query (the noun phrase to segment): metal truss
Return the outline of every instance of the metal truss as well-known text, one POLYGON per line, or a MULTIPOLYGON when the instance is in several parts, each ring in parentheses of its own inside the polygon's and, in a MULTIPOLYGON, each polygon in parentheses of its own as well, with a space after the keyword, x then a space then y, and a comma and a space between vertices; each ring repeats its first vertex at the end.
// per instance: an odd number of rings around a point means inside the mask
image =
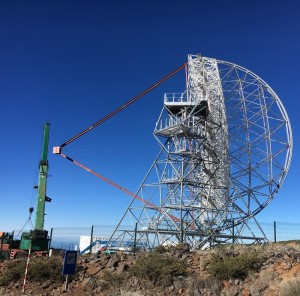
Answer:
POLYGON ((179 242, 186 242, 193 248, 203 248, 220 243, 239 242, 255 243, 268 240, 254 217, 272 200, 282 185, 289 168, 292 152, 292 135, 290 123, 286 112, 276 93, 260 78, 250 71, 235 64, 197 55, 189 55, 188 60, 187 87, 183 93, 164 94, 164 106, 155 127, 154 136, 160 147, 159 153, 121 219, 110 240, 130 247, 135 240, 139 247, 152 248, 160 244, 173 244, 179 242), (255 220, 260 233, 252 231, 248 224, 248 220, 255 220), (123 225, 132 224, 130 230, 123 225))

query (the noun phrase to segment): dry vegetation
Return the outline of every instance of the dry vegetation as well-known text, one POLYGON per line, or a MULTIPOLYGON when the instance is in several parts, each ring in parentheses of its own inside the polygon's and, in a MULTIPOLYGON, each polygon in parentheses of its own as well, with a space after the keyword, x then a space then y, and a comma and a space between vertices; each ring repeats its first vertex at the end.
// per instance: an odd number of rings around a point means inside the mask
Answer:
MULTIPOLYGON (((61 258, 57 257, 52 257, 48 258, 32 258, 30 262, 30 266, 27 277, 29 281, 34 282, 42 282, 46 280, 50 280, 61 281, 63 278, 61 274, 62 262, 61 258)), ((19 281, 24 278, 24 273, 26 264, 26 260, 20 259, 21 260, 8 261, 7 264, 0 277, 0 286, 5 286, 11 283, 19 281)))
MULTIPOLYGON (((45 258, 32 258, 28 278, 32 290, 31 294, 36 295, 37 287, 40 294, 45 296, 66 294, 79 295, 106 295, 115 296, 121 293, 136 293, 136 295, 183 295, 187 296, 198 295, 239 295, 255 296, 262 295, 287 296, 300 295, 300 270, 300 249, 297 243, 273 244, 266 246, 249 247, 245 246, 225 247, 215 249, 211 251, 201 251, 191 252, 181 246, 168 249, 161 247, 150 253, 140 253, 135 257, 129 254, 120 253, 110 254, 102 254, 96 257, 79 257, 77 271, 70 283, 68 293, 62 290, 63 277, 61 275, 62 259, 57 257, 45 258)), ((7 291, 12 295, 19 295, 25 268, 25 260, 18 260, 10 262, 2 262, 0 273, 0 295, 8 295, 7 291)))

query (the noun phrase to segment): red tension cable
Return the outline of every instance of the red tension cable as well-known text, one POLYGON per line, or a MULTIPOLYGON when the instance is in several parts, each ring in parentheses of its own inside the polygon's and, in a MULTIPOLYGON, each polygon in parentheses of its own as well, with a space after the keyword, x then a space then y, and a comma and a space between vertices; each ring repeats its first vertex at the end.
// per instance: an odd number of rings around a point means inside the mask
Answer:
POLYGON ((179 67, 169 74, 150 87, 126 103, 115 110, 98 121, 86 129, 79 133, 75 136, 59 146, 58 148, 60 148, 59 150, 77 139, 88 132, 96 127, 116 114, 124 109, 130 105, 161 84, 178 72, 186 66, 185 62, 183 65, 179 67))
POLYGON ((155 210, 162 212, 163 214, 167 214, 170 218, 171 220, 176 221, 178 222, 179 220, 177 217, 170 215, 164 211, 163 211, 156 206, 151 203, 140 197, 123 187, 117 184, 109 179, 98 173, 90 169, 84 165, 74 160, 66 155, 62 153, 60 155, 66 159, 70 161, 76 165, 82 168, 88 172, 103 180, 111 185, 128 194, 134 198, 140 201, 149 207, 155 210))

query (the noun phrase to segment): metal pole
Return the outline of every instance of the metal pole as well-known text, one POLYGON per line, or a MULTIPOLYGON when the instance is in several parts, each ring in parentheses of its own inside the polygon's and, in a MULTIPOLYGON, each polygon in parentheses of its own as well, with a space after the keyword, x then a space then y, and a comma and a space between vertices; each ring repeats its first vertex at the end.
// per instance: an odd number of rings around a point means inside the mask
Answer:
POLYGON ((53 232, 53 228, 51 228, 50 232, 49 245, 48 249, 52 248, 51 247, 52 239, 53 232))
POLYGON ((1 237, 1 241, 0 252, 0 256, 2 252, 2 248, 4 237, 4 232, 1 237))
POLYGON ((30 242, 30 246, 29 247, 27 259, 25 271, 23 284, 22 291, 23 294, 25 291, 25 289, 27 277, 29 266, 30 259, 31 253, 32 244, 30 242))
MULTIPOLYGON (((91 233, 90 242, 90 246, 92 245, 93 241, 93 231, 94 227, 92 224, 91 233)), ((89 253, 91 254, 92 252, 92 247, 90 247, 89 253)))
POLYGON ((64 291, 67 291, 68 285, 68 273, 66 276, 65 284, 64 291))
MULTIPOLYGON (((11 254, 13 241, 14 239, 14 230, 12 233, 12 237, 10 240, 8 235, 9 243, 9 257, 11 254)), ((30 247, 31 249, 31 246, 30 247)))
POLYGON ((276 231, 276 221, 274 221, 274 242, 276 243, 277 242, 276 231))
POLYGON ((137 229, 137 223, 135 224, 135 228, 134 243, 134 250, 133 251, 135 257, 136 251, 136 243, 137 229))
MULTIPOLYGON (((183 243, 184 239, 183 228, 183 199, 182 201, 183 193, 183 184, 181 181, 180 196, 180 243, 183 243)), ((183 172, 184 170, 184 165, 182 160, 181 167, 181 176, 185 175, 184 174, 183 172)))
POLYGON ((234 223, 234 219, 232 219, 232 243, 234 246, 235 238, 234 235, 235 237, 234 223))

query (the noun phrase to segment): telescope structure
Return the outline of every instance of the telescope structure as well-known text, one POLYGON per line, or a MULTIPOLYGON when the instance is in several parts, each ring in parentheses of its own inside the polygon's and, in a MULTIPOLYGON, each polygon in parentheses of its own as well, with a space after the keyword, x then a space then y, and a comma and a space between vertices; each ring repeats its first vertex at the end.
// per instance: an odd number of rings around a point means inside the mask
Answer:
POLYGON ((163 107, 155 126, 154 136, 159 146, 158 154, 131 201, 110 239, 109 246, 130 246, 135 245, 142 248, 150 249, 160 245, 170 245, 178 243, 188 243, 192 249, 227 243, 255 243, 268 241, 255 216, 269 204, 282 185, 289 168, 292 154, 292 134, 289 120, 282 103, 271 87, 255 74, 248 70, 235 64, 199 55, 188 55, 185 89, 182 93, 165 93, 163 103, 163 107))

